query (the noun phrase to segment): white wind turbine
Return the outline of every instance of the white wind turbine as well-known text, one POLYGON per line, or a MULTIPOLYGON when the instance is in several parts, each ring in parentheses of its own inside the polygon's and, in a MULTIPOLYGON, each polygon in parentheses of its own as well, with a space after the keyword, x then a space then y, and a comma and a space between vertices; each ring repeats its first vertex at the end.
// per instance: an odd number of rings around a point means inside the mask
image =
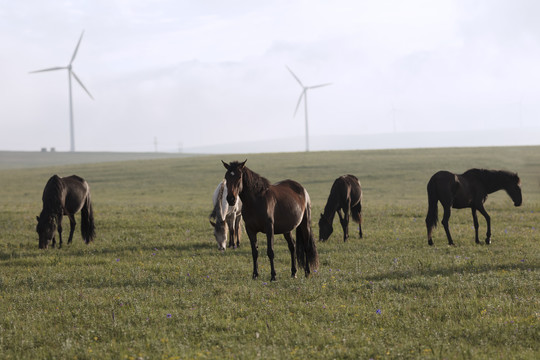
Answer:
POLYGON ((84 32, 83 30, 80 37, 73 54, 71 59, 68 65, 63 67, 55 67, 29 72, 32 73, 45 72, 49 71, 62 70, 68 70, 69 96, 70 122, 70 151, 73 152, 75 151, 74 126, 73 113, 72 90, 72 76, 93 100, 94 99, 90 93, 86 88, 81 81, 74 72, 72 68, 72 64, 77 54, 84 32))
POLYGON ((307 90, 313 89, 325 86, 331 85, 331 83, 327 83, 311 86, 305 86, 298 77, 294 74, 292 70, 287 66, 287 68, 292 75, 297 81, 303 89, 303 90, 300 96, 295 110, 294 115, 295 117, 301 102, 303 98, 304 100, 305 126, 305 132, 306 152, 309 152, 309 135, 307 103, 307 90))

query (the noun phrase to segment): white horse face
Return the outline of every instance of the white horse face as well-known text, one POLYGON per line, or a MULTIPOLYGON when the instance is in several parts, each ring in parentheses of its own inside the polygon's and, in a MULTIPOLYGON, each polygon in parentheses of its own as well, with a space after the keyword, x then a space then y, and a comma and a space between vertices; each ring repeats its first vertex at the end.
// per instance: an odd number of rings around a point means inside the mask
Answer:
POLYGON ((218 249, 221 251, 225 251, 226 250, 227 242, 227 226, 225 222, 223 222, 215 224, 214 229, 214 236, 216 241, 218 245, 218 249))

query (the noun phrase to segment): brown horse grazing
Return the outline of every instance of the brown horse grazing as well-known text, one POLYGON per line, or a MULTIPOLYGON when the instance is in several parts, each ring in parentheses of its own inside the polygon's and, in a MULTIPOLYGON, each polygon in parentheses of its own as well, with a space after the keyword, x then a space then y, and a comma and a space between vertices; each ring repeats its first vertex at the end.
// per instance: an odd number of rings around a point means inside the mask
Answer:
POLYGON ((445 171, 439 171, 431 177, 427 186, 428 198, 428 212, 425 220, 427 228, 428 244, 433 246, 432 231, 438 220, 438 200, 442 204, 444 211, 442 222, 447 236, 449 245, 454 245, 449 229, 449 220, 452 207, 458 209, 471 208, 475 230, 475 241, 479 244, 478 230, 479 226, 476 211, 478 210, 485 218, 487 223, 486 244, 491 244, 491 229, 490 218, 484 207, 488 194, 504 189, 512 199, 516 207, 522 204, 521 183, 517 174, 512 172, 480 169, 471 169, 460 175, 445 171))
POLYGON ((253 262, 253 279, 258 278, 258 256, 257 233, 262 232, 266 234, 267 240, 267 254, 270 260, 271 272, 271 282, 277 278, 274 266, 274 234, 283 234, 287 242, 291 256, 291 277, 296 277, 296 263, 304 267, 306 278, 314 270, 318 269, 318 255, 313 235, 311 229, 311 205, 308 193, 300 184, 292 180, 284 180, 273 185, 265 178, 252 171, 245 166, 246 161, 242 162, 232 162, 228 164, 222 161, 227 170, 225 177, 228 192, 227 199, 229 205, 233 206, 238 195, 242 201, 242 215, 251 246, 253 262), (296 249, 291 233, 296 228, 296 249))
POLYGON ((89 187, 88 183, 83 179, 75 175, 62 178, 56 175, 50 178, 45 187, 42 198, 43 206, 40 216, 37 217, 38 224, 36 230, 39 235, 39 249, 47 248, 51 239, 53 248, 56 244, 55 235, 55 231, 58 230, 59 240, 59 249, 62 245, 62 221, 63 215, 68 215, 70 222, 70 231, 68 243, 71 243, 76 223, 74 215, 81 210, 81 234, 86 244, 93 240, 95 233, 95 229, 89 187))
POLYGON ((333 231, 333 219, 337 211, 343 230, 344 242, 349 238, 348 228, 349 220, 349 210, 354 221, 359 224, 359 235, 361 239, 363 236, 361 222, 362 224, 362 192, 360 182, 354 175, 343 175, 335 180, 333 184, 323 213, 320 218, 319 222, 320 240, 325 241, 329 238, 333 231), (343 209, 343 216, 341 212, 343 209))

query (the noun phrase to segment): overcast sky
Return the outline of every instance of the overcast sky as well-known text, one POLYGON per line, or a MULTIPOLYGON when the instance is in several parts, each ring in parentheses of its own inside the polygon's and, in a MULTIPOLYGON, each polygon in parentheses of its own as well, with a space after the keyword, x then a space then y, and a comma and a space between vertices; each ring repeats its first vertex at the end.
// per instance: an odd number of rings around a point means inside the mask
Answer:
POLYGON ((481 0, 469 1, 439 0, 383 0, 285 1, 222 0, 178 1, 105 0, 83 1, 0 0, 0 105, 0 150, 38 150, 43 147, 54 147, 59 151, 69 151, 69 120, 68 79, 66 70, 33 74, 29 71, 68 64, 81 34, 85 32, 72 68, 96 100, 91 100, 77 83, 73 84, 76 149, 80 151, 154 151, 154 138, 160 151, 174 151, 209 145, 292 138, 304 140, 304 107, 292 117, 302 89, 285 67, 290 67, 306 85, 331 84, 308 92, 310 134, 314 137, 325 135, 358 135, 407 132, 506 129, 514 128, 537 131, 540 127, 540 0, 481 0))

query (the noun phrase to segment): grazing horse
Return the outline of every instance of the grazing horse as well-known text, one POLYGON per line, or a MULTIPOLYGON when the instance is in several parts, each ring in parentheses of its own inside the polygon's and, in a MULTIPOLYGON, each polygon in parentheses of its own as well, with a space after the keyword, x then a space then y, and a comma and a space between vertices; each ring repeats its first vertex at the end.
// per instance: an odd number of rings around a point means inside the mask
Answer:
POLYGON ((83 179, 75 175, 62 178, 54 174, 48 181, 44 189, 42 198, 43 206, 41 213, 37 218, 38 223, 35 229, 39 235, 39 249, 47 248, 51 239, 53 248, 56 244, 55 235, 55 231, 58 230, 59 240, 59 249, 62 245, 62 221, 63 215, 67 215, 70 221, 70 231, 68 243, 71 243, 76 223, 74 215, 81 210, 81 234, 86 244, 93 240, 95 235, 95 227, 91 202, 89 184, 83 179))
POLYGON ((240 246, 241 228, 241 216, 242 202, 237 198, 234 206, 229 206, 226 198, 227 194, 226 180, 224 180, 216 187, 213 197, 213 203, 214 207, 210 217, 210 222, 214 229, 214 234, 219 250, 223 251, 226 249, 227 235, 227 229, 229 234, 229 247, 235 248, 240 246), (216 218, 215 222, 211 221, 216 218))
POLYGON ((349 219, 349 210, 354 221, 359 224, 359 237, 363 237, 361 224, 362 220, 361 209, 362 211, 362 192, 359 180, 353 175, 343 175, 336 179, 333 184, 323 213, 320 218, 319 222, 320 240, 325 241, 329 238, 333 231, 333 219, 337 211, 343 231, 344 243, 349 237, 348 229, 349 219), (343 216, 341 212, 343 209, 343 216))
POLYGON ((254 172, 245 166, 246 161, 240 162, 222 163, 227 170, 225 174, 226 184, 228 193, 227 200, 232 207, 235 203, 238 195, 242 201, 242 215, 251 246, 253 262, 253 279, 258 278, 258 256, 257 233, 261 232, 266 234, 267 240, 267 254, 270 261, 271 271, 271 281, 276 281, 276 274, 274 266, 274 234, 283 234, 288 244, 291 257, 291 276, 295 278, 297 272, 296 261, 300 267, 304 267, 306 278, 314 270, 318 269, 318 255, 314 238, 311 229, 311 205, 310 198, 306 190, 298 182, 291 180, 285 180, 272 185, 267 179, 254 172), (296 245, 291 234, 296 228, 296 245))
POLYGON ((475 241, 479 244, 478 230, 479 226, 476 212, 479 211, 487 221, 486 245, 491 243, 491 226, 490 217, 483 206, 489 194, 504 189, 512 199, 516 207, 521 205, 522 201, 521 184, 519 177, 516 173, 504 171, 477 169, 471 169, 460 175, 445 171, 440 171, 433 175, 427 184, 428 200, 428 212, 425 220, 427 228, 428 244, 433 246, 432 231, 438 220, 438 200, 443 205, 444 213, 442 221, 448 240, 449 245, 454 245, 449 229, 449 220, 452 207, 456 209, 471 208, 475 231, 475 241))

